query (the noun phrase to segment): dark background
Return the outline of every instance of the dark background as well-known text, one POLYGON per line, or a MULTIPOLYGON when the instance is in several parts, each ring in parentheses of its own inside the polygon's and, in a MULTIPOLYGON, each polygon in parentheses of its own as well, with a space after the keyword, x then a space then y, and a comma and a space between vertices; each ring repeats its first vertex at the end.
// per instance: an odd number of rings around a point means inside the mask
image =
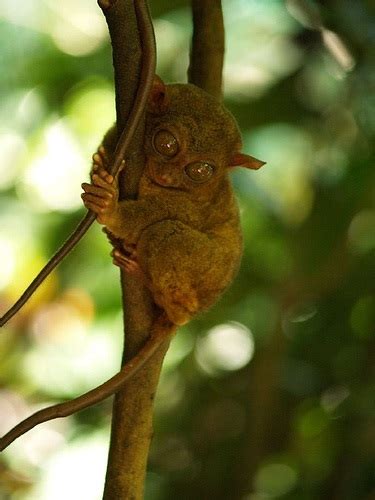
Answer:
MULTIPOLYGON (((150 457, 146 500, 198 499, 232 500, 369 500, 375 498, 375 196, 373 142, 375 129, 374 58, 375 23, 369 0, 330 0, 303 5, 299 0, 223 0, 227 37, 225 76, 225 100, 243 130, 244 151, 268 162, 260 172, 238 171, 232 175, 241 210, 245 243, 244 259, 236 281, 217 306, 179 331, 166 360, 155 409, 155 434, 150 457)), ((88 177, 91 155, 114 118, 111 55, 104 20, 94 1, 2 0, 0 7, 0 306, 5 311, 84 214, 80 199, 80 183, 88 177)), ((5 328, 0 337, 0 433, 39 407, 76 396, 106 379, 119 368, 122 346, 122 318, 118 274, 109 257, 109 247, 99 228, 95 226, 22 312, 5 328)), ((95 500, 101 498, 108 442, 111 400, 68 419, 46 423, 12 445, 0 458, 0 498, 16 500, 95 500)), ((158 73, 167 81, 185 81, 191 25, 188 1, 151 0, 159 49, 158 73)))

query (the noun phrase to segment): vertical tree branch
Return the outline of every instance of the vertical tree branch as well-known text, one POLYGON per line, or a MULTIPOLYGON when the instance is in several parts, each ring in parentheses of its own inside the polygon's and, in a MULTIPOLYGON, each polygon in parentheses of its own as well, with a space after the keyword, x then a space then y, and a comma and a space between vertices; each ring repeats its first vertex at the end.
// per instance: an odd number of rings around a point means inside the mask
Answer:
POLYGON ((189 82, 198 86, 219 99, 222 97, 222 75, 225 46, 225 36, 221 0, 192 0, 193 26, 193 35, 188 76, 189 82))
MULTIPOLYGON (((104 494, 104 500, 139 499, 143 498, 144 479, 150 442, 152 434, 152 419, 153 401, 158 381, 161 365, 168 346, 167 342, 115 397, 113 408, 111 438, 104 494)), ((104 10, 112 42, 115 78, 117 123, 119 134, 124 127, 134 100, 139 81, 142 58, 142 53, 133 0, 116 0, 109 8, 104 10)), ((125 316, 126 346, 123 357, 123 363, 133 357, 148 337, 154 317, 153 305, 149 293, 137 280, 122 273, 121 282, 123 293, 123 305, 125 316)), ((121 192, 122 198, 133 198, 137 195, 138 184, 144 165, 143 143, 144 121, 136 134, 126 159, 126 167, 120 179, 121 192)))
MULTIPOLYGON (((165 342, 156 354, 116 396, 114 400, 111 439, 104 495, 104 500, 141 500, 143 496, 145 474, 149 447, 152 435, 152 422, 153 402, 159 378, 161 366, 169 343, 165 342)), ((112 41, 115 76, 117 122, 119 131, 121 131, 129 114, 139 80, 142 51, 140 46, 133 1, 129 0, 118 0, 105 13, 112 41)), ((222 71, 224 48, 224 30, 220 0, 193 0, 194 30, 189 80, 217 97, 221 99, 222 71)), ((153 304, 148 291, 135 279, 122 274, 121 279, 125 317, 126 345, 123 358, 123 363, 133 357, 148 337, 155 315, 153 304)), ((120 182, 123 198, 133 198, 137 195, 138 183, 143 170, 144 161, 142 145, 144 130, 142 125, 136 135, 126 162, 126 168, 120 182)))

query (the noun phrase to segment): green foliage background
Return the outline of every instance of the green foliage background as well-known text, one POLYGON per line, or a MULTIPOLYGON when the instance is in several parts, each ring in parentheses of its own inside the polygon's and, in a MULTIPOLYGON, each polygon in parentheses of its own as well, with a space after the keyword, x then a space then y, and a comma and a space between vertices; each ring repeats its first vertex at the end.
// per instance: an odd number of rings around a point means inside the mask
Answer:
MULTIPOLYGON (((375 24, 370 1, 340 0, 310 3, 310 15, 295 1, 223 0, 227 32, 227 49, 225 73, 226 102, 239 121, 244 137, 244 150, 268 162, 261 171, 232 173, 241 208, 245 245, 243 263, 236 281, 218 305, 178 333, 166 360, 156 405, 155 434, 150 458, 146 498, 150 500, 195 499, 371 500, 375 494, 375 196, 373 143, 375 128, 374 73, 375 24), (321 14, 324 30, 313 30, 316 12, 321 14)), ((0 6, 0 191, 0 308, 5 311, 84 214, 80 201, 80 183, 88 177, 91 154, 114 119, 111 56, 106 26, 94 1, 3 0, 0 6)), ((72 397, 100 383, 119 368, 122 345, 122 323, 118 274, 109 257, 109 247, 99 228, 94 227, 32 301, 4 330, 0 337, 0 433, 39 407, 72 397)), ((25 500, 93 500, 101 498, 110 424, 111 400, 66 420, 47 423, 12 445, 0 458, 0 499, 25 500)), ((167 81, 185 81, 191 25, 188 1, 151 0, 159 49, 158 72, 167 81)))

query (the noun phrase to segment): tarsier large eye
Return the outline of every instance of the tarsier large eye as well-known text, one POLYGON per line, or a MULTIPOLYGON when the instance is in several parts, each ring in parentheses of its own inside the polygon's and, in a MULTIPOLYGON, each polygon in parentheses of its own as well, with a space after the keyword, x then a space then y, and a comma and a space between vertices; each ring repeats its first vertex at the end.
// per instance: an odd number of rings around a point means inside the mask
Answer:
POLYGON ((185 167, 185 171, 189 178, 198 183, 204 183, 212 177, 214 171, 214 167, 209 163, 203 161, 194 162, 189 164, 185 167))
POLYGON ((167 130, 160 130, 155 133, 153 140, 153 146, 156 151, 160 154, 167 157, 173 157, 178 153, 179 149, 178 141, 177 140, 172 133, 167 130))

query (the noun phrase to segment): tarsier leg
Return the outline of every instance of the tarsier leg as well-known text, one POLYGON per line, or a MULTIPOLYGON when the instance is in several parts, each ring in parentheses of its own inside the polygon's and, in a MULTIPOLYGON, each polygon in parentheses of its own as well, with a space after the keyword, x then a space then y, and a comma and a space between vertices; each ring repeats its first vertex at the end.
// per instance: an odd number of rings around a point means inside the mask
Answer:
POLYGON ((210 287, 215 286, 211 281, 206 282, 205 278, 211 262, 210 255, 212 251, 210 242, 205 235, 189 227, 178 221, 167 220, 153 225, 142 233, 137 247, 140 266, 146 271, 152 283, 151 287, 155 301, 161 308, 165 310, 170 320, 177 325, 182 325, 188 322, 202 307, 200 295, 210 295, 210 287))

